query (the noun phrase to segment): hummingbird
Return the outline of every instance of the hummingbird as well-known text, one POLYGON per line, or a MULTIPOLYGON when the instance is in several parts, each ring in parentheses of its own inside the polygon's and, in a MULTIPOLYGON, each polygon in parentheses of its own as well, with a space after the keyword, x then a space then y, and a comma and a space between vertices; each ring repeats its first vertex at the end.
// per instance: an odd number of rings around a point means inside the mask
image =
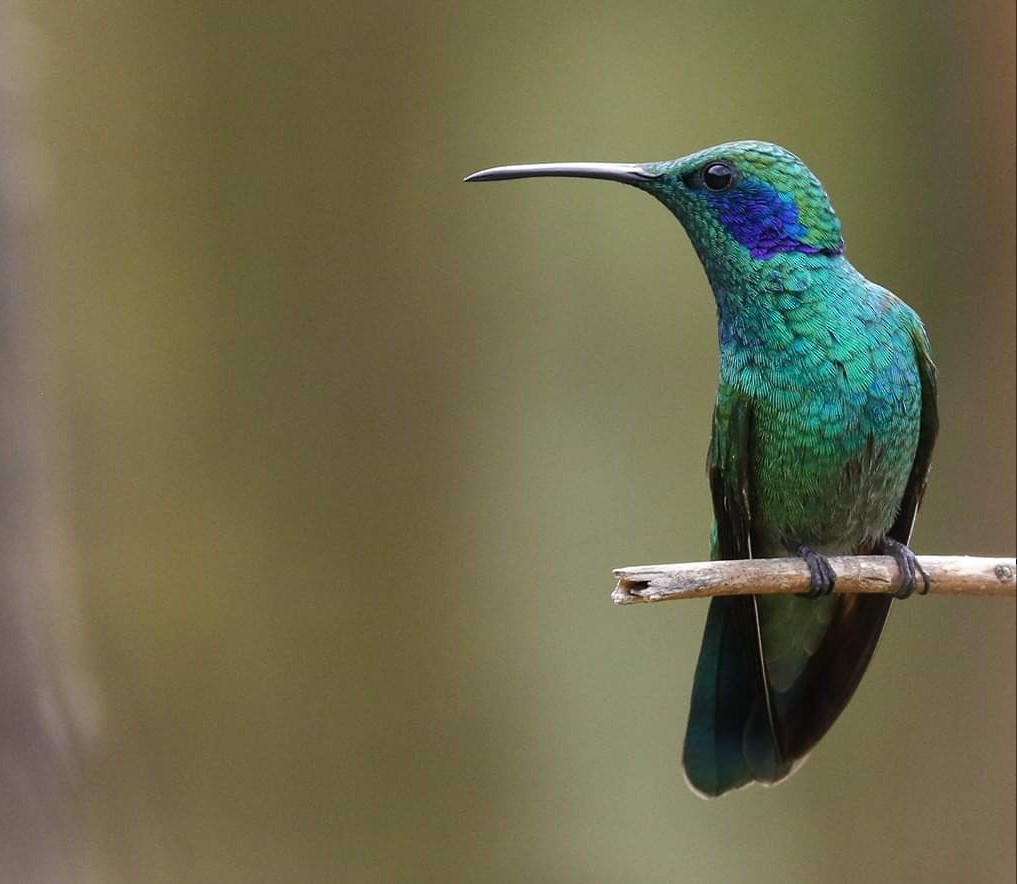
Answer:
POLYGON ((703 267, 716 303, 719 346, 719 381, 706 464, 713 509, 712 559, 798 556, 809 566, 809 591, 800 595, 714 597, 711 601, 694 677, 682 759, 687 784, 701 797, 716 797, 752 783, 774 784, 792 775, 846 707, 872 658, 893 600, 890 595, 835 594, 836 576, 827 558, 834 555, 890 555, 901 573, 895 597, 928 591, 928 579, 908 544, 926 487, 938 424, 937 375, 927 334, 917 313, 887 289, 866 279, 846 258, 840 222, 820 181, 798 157, 776 144, 740 140, 711 147, 671 161, 643 163, 549 163, 495 167, 467 176, 469 182, 548 176, 603 179, 628 184, 657 198, 683 226, 703 267))

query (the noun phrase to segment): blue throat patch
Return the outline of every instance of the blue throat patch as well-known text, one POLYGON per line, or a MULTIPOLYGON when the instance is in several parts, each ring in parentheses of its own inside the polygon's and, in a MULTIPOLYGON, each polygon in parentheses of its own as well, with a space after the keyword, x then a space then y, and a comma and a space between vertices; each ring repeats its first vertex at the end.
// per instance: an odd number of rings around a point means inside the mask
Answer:
POLYGON ((742 182, 741 186, 733 190, 709 194, 709 200, 719 219, 737 242, 749 249, 753 259, 768 259, 779 253, 798 252, 812 254, 829 251, 802 241, 809 231, 807 227, 800 223, 798 205, 792 196, 783 194, 764 182, 749 179, 742 182))

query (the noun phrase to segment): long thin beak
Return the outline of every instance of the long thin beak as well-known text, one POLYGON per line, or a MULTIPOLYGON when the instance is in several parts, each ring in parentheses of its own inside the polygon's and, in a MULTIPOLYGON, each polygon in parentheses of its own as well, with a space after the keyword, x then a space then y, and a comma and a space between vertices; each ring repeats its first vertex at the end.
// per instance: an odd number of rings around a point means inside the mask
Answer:
POLYGON ((636 184, 658 177, 658 173, 652 172, 637 164, 573 162, 571 163, 548 163, 501 166, 479 171, 466 177, 465 182, 504 180, 533 177, 566 177, 589 178, 609 180, 630 184, 636 184))

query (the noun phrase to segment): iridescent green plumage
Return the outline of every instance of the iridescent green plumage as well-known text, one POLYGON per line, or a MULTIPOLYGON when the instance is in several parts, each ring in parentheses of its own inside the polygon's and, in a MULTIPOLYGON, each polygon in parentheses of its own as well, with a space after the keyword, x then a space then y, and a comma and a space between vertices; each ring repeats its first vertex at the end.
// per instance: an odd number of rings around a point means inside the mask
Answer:
POLYGON ((477 180, 545 175, 607 178, 634 185, 662 201, 684 226, 707 273, 717 304, 720 350, 720 378, 708 463, 715 518, 712 555, 726 559, 803 554, 813 574, 814 597, 716 598, 711 604, 695 677, 683 761, 688 781, 698 793, 712 797, 751 782, 775 783, 791 773, 844 709, 869 663, 891 603, 888 597, 828 595, 834 585, 825 555, 888 552, 901 564, 906 595, 915 587, 915 560, 907 546, 925 484, 937 429, 935 373, 925 333, 917 314, 892 294, 862 277, 844 257, 840 224, 819 181, 798 158, 778 146, 757 142, 739 142, 711 148, 672 162, 632 165, 582 164, 503 167, 470 177, 477 180))

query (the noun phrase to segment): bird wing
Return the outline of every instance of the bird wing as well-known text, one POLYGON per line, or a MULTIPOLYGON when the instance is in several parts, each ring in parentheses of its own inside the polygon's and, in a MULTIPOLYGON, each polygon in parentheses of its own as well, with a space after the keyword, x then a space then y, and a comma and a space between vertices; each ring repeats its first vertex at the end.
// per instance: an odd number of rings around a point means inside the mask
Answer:
POLYGON ((724 384, 719 392, 713 418, 713 424, 708 459, 708 474, 713 504, 716 534, 712 551, 714 559, 744 559, 752 557, 751 521, 752 405, 749 397, 724 384))
POLYGON ((921 412, 918 442, 914 461, 897 517, 887 535, 905 545, 909 544, 918 510, 924 495, 930 470, 932 454, 939 427, 937 397, 937 369, 931 357, 931 349, 925 330, 916 316, 912 316, 909 329, 914 347, 921 385, 921 412))
MULTIPOLYGON (((688 728, 683 751, 683 766, 690 786, 704 796, 715 796, 758 779, 777 781, 791 771, 783 759, 775 715, 771 705, 761 641, 759 614, 754 596, 716 597, 711 602, 693 685, 688 728)), ((750 398, 725 384, 718 395, 708 459, 708 472, 715 516, 713 546, 713 559, 752 558, 751 501, 752 439, 752 406, 750 398)))

